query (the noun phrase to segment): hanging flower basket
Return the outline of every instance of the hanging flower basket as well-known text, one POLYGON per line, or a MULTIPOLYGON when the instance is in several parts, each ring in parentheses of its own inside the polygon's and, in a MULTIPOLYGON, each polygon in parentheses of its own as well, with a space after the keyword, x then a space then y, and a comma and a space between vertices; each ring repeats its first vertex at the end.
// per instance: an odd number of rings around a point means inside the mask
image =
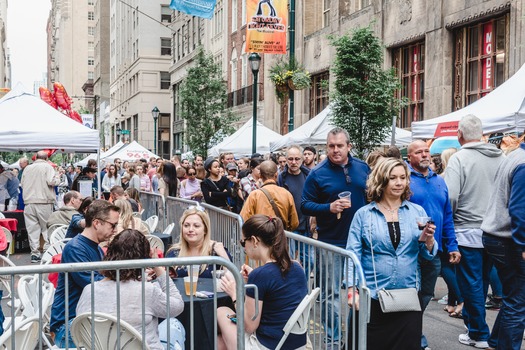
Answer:
POLYGON ((284 84, 278 85, 275 86, 276 90, 281 93, 287 93, 289 89, 289 81, 288 79, 288 84, 284 84))
POLYGON ((288 80, 288 86, 293 90, 300 90, 304 89, 309 88, 311 84, 311 80, 309 72, 303 69, 294 70, 291 76, 288 80))

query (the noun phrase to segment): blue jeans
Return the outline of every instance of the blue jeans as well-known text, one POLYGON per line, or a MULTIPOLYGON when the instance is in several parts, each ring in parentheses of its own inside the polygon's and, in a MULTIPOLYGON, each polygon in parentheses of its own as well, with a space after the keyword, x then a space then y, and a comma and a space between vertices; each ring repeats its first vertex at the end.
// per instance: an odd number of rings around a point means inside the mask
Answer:
POLYGON ((66 335, 66 329, 65 324, 64 324, 58 328, 55 332, 55 345, 59 348, 64 349, 62 348, 66 348, 66 337, 67 335, 68 341, 68 348, 71 349, 76 349, 76 345, 75 345, 71 336, 70 329, 71 331, 71 324, 75 318, 71 318, 69 321, 69 333, 66 335))
POLYGON ((321 314, 323 326, 329 343, 334 342, 339 342, 342 338, 340 333, 341 331, 339 327, 341 310, 340 294, 343 270, 344 260, 342 256, 326 251, 319 251, 317 262, 318 267, 316 277, 316 283, 321 289, 321 314))
POLYGON ((183 326, 179 320, 175 318, 164 319, 158 326, 159 336, 160 341, 166 350, 181 350, 185 348, 185 330, 183 326), (168 348, 167 334, 168 320, 170 321, 170 347, 168 348))
POLYGON ((479 341, 487 341, 490 335, 488 326, 485 319, 486 317, 485 302, 487 294, 491 264, 487 255, 483 248, 473 248, 458 246, 462 257, 457 267, 457 277, 460 290, 465 302, 463 309, 463 318, 471 339, 479 341))
MULTIPOLYGON (((308 280, 310 277, 310 272, 313 271, 314 263, 313 248, 309 245, 295 240, 291 240, 289 248, 292 259, 296 259, 298 258, 305 271, 308 280)), ((293 233, 310 238, 312 236, 306 231, 294 231, 293 233)))
POLYGON ((497 269, 496 269, 495 265, 494 265, 491 270, 490 275, 490 285, 492 292, 492 296, 501 298, 503 294, 503 289, 502 284, 498 275, 497 269))
MULTIPOLYGON (((421 273, 421 284, 419 292, 418 292, 421 305, 422 315, 433 296, 438 275, 441 269, 440 253, 439 253, 430 261, 420 257, 418 259, 418 263, 421 273)), ((428 342, 425 336, 422 333, 421 338, 421 347, 424 348, 428 346, 428 342)))
POLYGON ((457 280, 456 271, 456 265, 449 262, 449 257, 447 252, 440 253, 441 263, 441 274, 447 286, 448 290, 448 306, 455 306, 464 302, 463 298, 461 294, 457 280))
POLYGON ((525 324, 525 261, 522 257, 522 253, 521 248, 516 245, 512 239, 502 238, 483 233, 483 243, 486 251, 492 259, 497 269, 503 288, 503 304, 496 319, 489 341, 489 346, 501 349, 514 349, 519 350, 521 347, 525 324))

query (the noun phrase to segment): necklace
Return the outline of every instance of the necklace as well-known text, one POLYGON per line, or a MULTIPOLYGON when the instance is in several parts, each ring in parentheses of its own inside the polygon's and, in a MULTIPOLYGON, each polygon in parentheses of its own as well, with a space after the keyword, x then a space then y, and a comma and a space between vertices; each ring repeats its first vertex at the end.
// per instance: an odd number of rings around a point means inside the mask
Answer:
POLYGON ((399 209, 399 207, 392 209, 388 208, 382 204, 379 204, 381 207, 391 214, 391 220, 394 239, 394 240, 392 241, 397 242, 397 233, 394 220, 395 220, 395 214, 399 209))

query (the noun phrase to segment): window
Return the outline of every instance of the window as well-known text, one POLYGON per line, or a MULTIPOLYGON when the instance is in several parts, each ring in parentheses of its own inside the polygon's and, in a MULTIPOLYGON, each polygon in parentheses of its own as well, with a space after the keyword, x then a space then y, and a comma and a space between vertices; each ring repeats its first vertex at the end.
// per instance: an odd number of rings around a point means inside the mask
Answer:
POLYGON ((94 80, 94 72, 90 71, 88 71, 88 79, 93 80, 94 80))
POLYGON ((425 46, 424 42, 421 42, 398 48, 393 50, 393 65, 401 82, 402 88, 398 93, 398 97, 407 99, 408 105, 401 110, 398 126, 402 128, 406 128, 410 127, 413 121, 423 120, 424 76, 425 52, 425 46))
POLYGON ((95 28, 90 26, 88 28, 88 35, 92 35, 92 37, 95 33, 95 28))
POLYGON ((92 11, 88 11, 88 20, 93 20, 95 19, 94 12, 92 11))
POLYGON ((161 55, 171 55, 171 39, 169 38, 161 38, 161 55))
POLYGON ((231 31, 234 32, 237 30, 237 23, 238 11, 237 0, 231 0, 231 14, 232 26, 231 31))
POLYGON ((242 7, 241 10, 241 24, 243 27, 246 23, 246 2, 245 0, 241 0, 242 7))
POLYGON ((133 120, 133 130, 132 139, 134 140, 138 140, 138 123, 139 125, 138 119, 138 115, 136 114, 132 116, 133 120))
POLYGON ((455 44, 454 93, 454 111, 474 102, 505 82, 505 73, 508 62, 508 49, 507 44, 508 36, 508 13, 506 15, 476 24, 458 29, 454 33, 455 44))
POLYGON ((160 89, 169 89, 170 85, 170 76, 169 72, 160 72, 160 89))
POLYGON ((359 2, 359 7, 360 5, 359 9, 363 9, 371 5, 371 0, 358 0, 359 2))
POLYGON ((92 57, 88 57, 88 66, 94 66, 94 58, 92 57))
POLYGON ((323 28, 329 26, 330 22, 330 1, 332 0, 323 0, 323 28))
POLYGON ((329 96, 327 88, 323 88, 325 84, 327 84, 329 80, 329 72, 322 72, 311 77, 312 84, 310 90, 310 119, 317 115, 328 106, 328 96, 329 96))
POLYGON ((94 0, 88 0, 88 5, 94 5, 94 0))
POLYGON ((231 91, 236 91, 237 89, 237 62, 238 62, 236 49, 234 48, 232 51, 230 64, 231 66, 231 78, 230 76, 231 82, 231 91))
POLYGON ((92 51, 93 49, 94 51, 94 43, 93 41, 89 41, 88 44, 88 50, 92 51))
POLYGON ((172 12, 169 6, 163 5, 161 5, 161 22, 166 23, 171 23, 171 16, 172 12))

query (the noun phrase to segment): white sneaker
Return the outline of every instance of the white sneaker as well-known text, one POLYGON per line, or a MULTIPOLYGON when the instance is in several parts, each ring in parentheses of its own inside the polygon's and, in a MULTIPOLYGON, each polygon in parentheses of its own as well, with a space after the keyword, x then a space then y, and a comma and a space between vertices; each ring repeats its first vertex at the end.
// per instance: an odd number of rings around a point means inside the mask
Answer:
POLYGON ((474 340, 469 337, 468 333, 464 334, 460 334, 458 339, 460 343, 464 344, 465 345, 473 346, 480 349, 485 349, 489 347, 487 341, 482 341, 474 340))
POLYGON ((437 303, 443 305, 447 305, 448 303, 448 295, 446 295, 444 296, 436 302, 439 302, 437 303))

